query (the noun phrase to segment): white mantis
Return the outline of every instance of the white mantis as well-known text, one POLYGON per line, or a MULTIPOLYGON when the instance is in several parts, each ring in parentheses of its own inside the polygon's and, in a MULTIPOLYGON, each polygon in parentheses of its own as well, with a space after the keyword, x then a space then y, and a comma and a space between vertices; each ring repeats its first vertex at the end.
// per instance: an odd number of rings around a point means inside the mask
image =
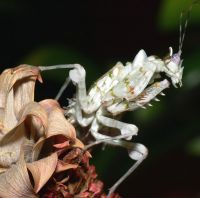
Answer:
POLYGON ((91 135, 95 138, 95 142, 87 146, 86 149, 92 146, 102 142, 109 144, 121 146, 127 148, 132 159, 137 161, 112 187, 109 192, 108 197, 112 194, 123 180, 134 171, 139 164, 146 158, 148 151, 144 145, 137 143, 133 143, 125 140, 131 140, 133 136, 137 135, 138 130, 137 126, 116 120, 113 117, 126 111, 133 111, 138 108, 143 107, 144 109, 146 104, 150 105, 150 100, 159 100, 155 97, 160 94, 163 95, 162 91, 170 86, 170 82, 166 79, 158 80, 160 77, 159 73, 164 73, 171 81, 174 87, 181 86, 183 70, 181 56, 183 42, 187 25, 187 20, 186 20, 183 34, 182 32, 182 27, 180 24, 180 37, 178 53, 173 54, 173 50, 170 46, 169 51, 169 55, 166 59, 161 59, 154 56, 147 56, 144 50, 140 50, 132 62, 128 62, 125 66, 119 62, 109 71, 93 84, 87 94, 85 81, 86 75, 85 69, 81 65, 77 64, 66 65, 48 66, 49 67, 41 66, 39 67, 41 71, 62 68, 72 68, 69 73, 69 77, 56 98, 58 99, 70 80, 71 80, 76 87, 76 95, 74 100, 71 100, 66 113, 67 118, 72 122, 76 122, 82 127, 90 126, 89 128, 91 135), (101 133, 102 126, 105 126, 109 128, 115 128, 119 130, 120 134, 116 136, 101 133))

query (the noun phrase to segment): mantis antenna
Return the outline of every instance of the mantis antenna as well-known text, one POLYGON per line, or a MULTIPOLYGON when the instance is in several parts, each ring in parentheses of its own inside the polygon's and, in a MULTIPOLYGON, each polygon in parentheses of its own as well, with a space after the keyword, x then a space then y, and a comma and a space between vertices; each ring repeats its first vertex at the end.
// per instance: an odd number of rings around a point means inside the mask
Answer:
POLYGON ((199 4, 199 0, 194 0, 191 5, 186 11, 182 12, 181 11, 180 18, 179 34, 179 50, 178 52, 180 56, 182 52, 182 50, 183 44, 186 32, 187 26, 188 26, 188 22, 190 18, 190 16, 192 9, 195 4, 199 4), (185 21, 184 28, 182 25, 182 21, 184 13, 186 15, 186 19, 185 21), (183 27, 183 31, 182 28, 182 26, 183 27))

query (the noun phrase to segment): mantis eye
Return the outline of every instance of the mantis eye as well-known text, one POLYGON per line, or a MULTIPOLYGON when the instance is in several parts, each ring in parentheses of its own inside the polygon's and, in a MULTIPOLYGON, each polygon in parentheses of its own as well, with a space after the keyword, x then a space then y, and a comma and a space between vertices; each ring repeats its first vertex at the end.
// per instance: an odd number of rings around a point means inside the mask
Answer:
POLYGON ((180 57, 179 53, 175 53, 177 54, 173 54, 171 60, 171 61, 177 65, 180 65, 181 60, 180 57))

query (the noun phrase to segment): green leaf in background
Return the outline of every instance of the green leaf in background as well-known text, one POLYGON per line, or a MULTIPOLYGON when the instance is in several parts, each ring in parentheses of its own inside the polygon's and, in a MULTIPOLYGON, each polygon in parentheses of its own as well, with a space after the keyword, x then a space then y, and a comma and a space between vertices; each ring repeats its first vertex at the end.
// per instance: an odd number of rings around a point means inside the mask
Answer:
POLYGON ((141 109, 141 108, 135 111, 131 112, 134 117, 135 115, 135 117, 138 121, 142 121, 144 125, 150 122, 153 122, 154 121, 167 110, 165 108, 167 105, 163 102, 164 98, 161 97, 163 96, 159 96, 159 100, 162 100, 159 102, 153 102, 153 101, 151 102, 152 106, 152 107, 147 106, 147 109, 141 109))
POLYGON ((200 136, 198 137, 197 137, 189 141, 190 142, 186 145, 186 149, 187 153, 191 154, 192 155, 200 157, 200 136))
POLYGON ((184 59, 183 66, 185 66, 184 69, 184 73, 183 82, 184 84, 183 89, 191 89, 200 84, 200 58, 199 60, 200 54, 200 48, 196 48, 198 49, 193 50, 193 52, 184 59))
MULTIPOLYGON (((183 11, 187 11, 187 9, 191 6, 194 1, 190 0, 164 0, 161 2, 161 6, 158 15, 158 25, 161 30, 167 30, 169 31, 180 28, 179 27, 180 19, 180 13, 183 11)), ((200 22, 200 5, 198 4, 194 4, 191 14, 190 20, 190 24, 199 24, 200 22)))

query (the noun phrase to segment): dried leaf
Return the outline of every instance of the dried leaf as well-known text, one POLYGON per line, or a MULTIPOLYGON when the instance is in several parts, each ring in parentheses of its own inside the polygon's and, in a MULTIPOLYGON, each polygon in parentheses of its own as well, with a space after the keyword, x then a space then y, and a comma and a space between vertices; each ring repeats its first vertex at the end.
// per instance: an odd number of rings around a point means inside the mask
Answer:
POLYGON ((0 120, 1 130, 0 132, 5 134, 6 133, 16 126, 17 122, 16 116, 23 106, 28 103, 34 100, 34 88, 36 79, 42 80, 41 79, 38 68, 36 67, 25 65, 19 65, 21 66, 11 69, 4 70, 0 77, 0 120))
POLYGON ((50 99, 46 99, 39 102, 39 104, 48 112, 46 113, 50 113, 55 107, 62 109, 61 108, 57 100, 50 99))
POLYGON ((62 149, 66 147, 69 147, 70 145, 69 141, 66 141, 62 142, 61 140, 61 143, 55 144, 53 146, 58 149, 62 149))
POLYGON ((31 173, 33 177, 34 183, 34 191, 37 193, 46 183, 52 175, 56 168, 58 158, 56 153, 53 153, 53 154, 47 157, 37 161, 30 163, 27 164, 27 167, 31 173))
POLYGON ((83 149, 84 147, 84 145, 80 140, 76 138, 75 142, 73 146, 73 147, 77 147, 83 149))
POLYGON ((32 162, 32 154, 33 148, 35 143, 33 139, 29 139, 25 138, 22 146, 22 149, 24 153, 24 158, 26 162, 27 163, 32 162))
POLYGON ((46 137, 51 137, 53 135, 62 135, 70 139, 75 140, 76 136, 76 133, 74 127, 68 122, 64 116, 64 115, 61 109, 57 108, 55 108, 49 113, 48 122, 48 128, 47 132, 46 137))
POLYGON ((9 167, 18 160, 20 153, 21 146, 24 140, 24 127, 23 123, 16 127, 4 136, 0 141, 0 167, 8 168, 9 167))
POLYGON ((2 167, 0 167, 0 174, 6 171, 8 168, 2 167))
POLYGON ((31 185, 27 169, 23 156, 21 154, 21 156, 18 162, 5 172, 0 175, 0 197, 5 198, 12 198, 10 197, 20 198, 24 197, 29 198, 34 198, 39 197, 34 193, 33 189, 32 185, 31 185))
POLYGON ((12 71, 14 75, 13 81, 14 99, 14 105, 15 115, 19 114, 18 113, 24 105, 30 102, 34 101, 34 97, 35 81, 38 79, 41 83, 42 81, 39 71, 39 68, 31 66, 25 65, 20 65, 20 66, 14 68, 12 71))
POLYGON ((58 160, 57 167, 56 166, 56 171, 57 173, 63 171, 65 171, 69 169, 74 169, 78 167, 78 164, 74 164, 66 163, 61 160, 58 160))
POLYGON ((18 118, 20 121, 18 122, 23 122, 25 119, 26 128, 29 134, 30 135, 35 136, 38 138, 37 141, 40 137, 44 136, 44 134, 48 127, 48 116, 46 112, 42 106, 38 103, 34 102, 31 102, 25 105, 24 106, 19 113, 18 118))
POLYGON ((94 196, 99 194, 99 192, 100 194, 103 188, 103 183, 102 182, 98 180, 98 181, 95 182, 90 184, 89 189, 89 191, 94 193, 94 196))
MULTIPOLYGON (((22 145, 24 140, 25 140, 25 135, 30 137, 30 139, 32 135, 32 138, 36 136, 39 137, 44 133, 45 128, 47 128, 47 117, 46 113, 42 107, 37 103, 33 102, 30 102, 22 108, 21 112, 19 116, 20 121, 19 121, 17 126, 7 133, 0 141, 0 166, 4 167, 8 167, 13 163, 17 161, 19 157, 21 146, 22 145), (26 134, 29 133, 31 134, 26 134)), ((27 153, 26 156, 27 158, 27 153)))
POLYGON ((82 153, 81 149, 77 148, 73 148, 73 149, 67 152, 67 154, 61 159, 65 162, 69 162, 79 157, 80 155, 82 158, 82 153))
POLYGON ((52 149, 54 145, 63 143, 67 141, 70 141, 70 145, 71 143, 73 145, 76 140, 76 133, 74 128, 65 118, 61 109, 55 106, 51 108, 48 108, 48 127, 45 133, 45 136, 40 138, 36 143, 33 150, 33 160, 35 160, 37 159, 39 155, 39 151, 40 151, 44 143, 50 139, 52 140, 52 149))

